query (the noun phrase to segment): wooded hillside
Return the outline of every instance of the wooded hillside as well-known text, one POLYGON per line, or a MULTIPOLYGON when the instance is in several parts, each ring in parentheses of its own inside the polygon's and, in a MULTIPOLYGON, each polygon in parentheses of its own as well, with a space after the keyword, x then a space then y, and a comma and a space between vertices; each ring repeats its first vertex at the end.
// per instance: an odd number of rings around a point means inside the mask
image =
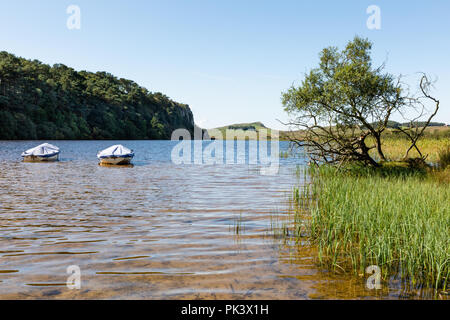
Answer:
POLYGON ((162 93, 153 93, 130 80, 119 78, 105 72, 94 72, 78 71, 61 64, 50 66, 35 60, 27 60, 3 51, 0 55, 0 139, 124 139, 170 139, 172 131, 178 128, 187 128, 192 134, 194 127, 193 115, 188 105, 174 102, 162 93))

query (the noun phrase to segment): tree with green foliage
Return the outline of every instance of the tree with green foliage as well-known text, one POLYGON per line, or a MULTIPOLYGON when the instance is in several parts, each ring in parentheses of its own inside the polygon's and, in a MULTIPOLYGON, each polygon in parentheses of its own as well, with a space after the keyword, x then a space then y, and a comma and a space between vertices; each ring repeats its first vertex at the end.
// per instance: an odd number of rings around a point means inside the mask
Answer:
MULTIPOLYGON (((295 143, 306 148, 313 162, 342 163, 349 161, 358 161, 373 166, 379 166, 377 159, 370 155, 370 150, 375 148, 378 160, 387 161, 383 149, 381 136, 388 127, 392 115, 397 112, 405 113, 406 109, 420 110, 419 114, 423 117, 425 108, 422 99, 429 99, 435 103, 434 111, 425 122, 424 128, 427 127, 439 108, 439 101, 428 95, 430 83, 425 75, 421 78, 420 87, 422 96, 414 97, 408 96, 400 78, 383 72, 384 66, 373 67, 370 53, 373 43, 356 36, 341 52, 335 47, 326 48, 321 52, 319 67, 313 69, 307 74, 299 87, 292 86, 282 97, 283 107, 291 117, 289 124, 301 128, 303 133, 301 139, 292 138, 295 143), (371 146, 368 141, 374 141, 371 146)), ((418 117, 411 122, 411 127, 402 132, 411 139, 411 148, 417 148, 416 142, 424 132, 417 127, 418 117)))
POLYGON ((194 126, 193 115, 188 105, 175 102, 160 93, 152 93, 130 80, 119 78, 105 72, 97 72, 77 71, 62 64, 56 64, 51 67, 36 60, 27 60, 3 51, 0 55, 0 139, 141 139, 170 139, 172 131, 179 128, 186 128, 193 134, 194 126))

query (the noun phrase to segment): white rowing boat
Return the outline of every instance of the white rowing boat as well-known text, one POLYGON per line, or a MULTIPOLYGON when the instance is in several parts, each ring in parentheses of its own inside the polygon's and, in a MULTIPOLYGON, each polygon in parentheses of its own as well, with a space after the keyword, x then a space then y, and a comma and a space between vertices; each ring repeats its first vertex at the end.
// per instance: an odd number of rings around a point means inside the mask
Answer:
POLYGON ((97 156, 101 164, 112 165, 125 165, 129 164, 134 156, 133 151, 121 145, 114 145, 104 150, 99 152, 98 152, 97 156))
POLYGON ((40 145, 33 148, 27 150, 22 153, 23 161, 28 162, 47 162, 58 161, 60 152, 59 148, 53 145, 46 143, 40 145))

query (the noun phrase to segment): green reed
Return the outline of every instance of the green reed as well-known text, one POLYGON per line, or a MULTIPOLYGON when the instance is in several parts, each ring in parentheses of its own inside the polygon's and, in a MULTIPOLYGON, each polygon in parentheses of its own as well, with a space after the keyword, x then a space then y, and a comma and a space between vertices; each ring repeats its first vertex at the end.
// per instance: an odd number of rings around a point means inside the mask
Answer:
POLYGON ((320 263, 334 270, 352 271, 358 274, 364 273, 365 268, 370 265, 376 265, 381 268, 384 281, 394 276, 417 287, 427 287, 446 290, 448 284, 450 257, 450 210, 448 202, 450 198, 450 189, 448 183, 440 183, 429 177, 426 172, 404 168, 391 168, 380 170, 361 168, 353 168, 349 170, 338 170, 331 167, 324 166, 310 170, 312 183, 304 190, 294 189, 293 198, 298 206, 298 221, 305 222, 304 215, 306 209, 311 216, 307 226, 310 239, 318 246, 320 263))
POLYGON ((239 235, 245 231, 244 221, 242 215, 242 211, 237 219, 236 217, 233 221, 233 226, 232 228, 235 235, 239 235))
POLYGON ((280 151, 279 156, 281 157, 279 158, 283 158, 285 159, 289 157, 289 151, 280 151))

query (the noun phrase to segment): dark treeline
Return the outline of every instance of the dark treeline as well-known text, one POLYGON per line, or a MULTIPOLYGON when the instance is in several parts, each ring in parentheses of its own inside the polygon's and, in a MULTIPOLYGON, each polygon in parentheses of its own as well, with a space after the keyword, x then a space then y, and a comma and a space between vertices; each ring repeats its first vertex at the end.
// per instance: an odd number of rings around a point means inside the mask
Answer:
MULTIPOLYGON (((395 128, 408 127, 422 127, 426 125, 426 123, 425 121, 413 122, 414 123, 408 122, 401 123, 394 121, 388 121, 387 126, 388 128, 397 129, 395 128)), ((435 122, 431 122, 427 125, 430 127, 439 127, 447 125, 445 123, 435 122)), ((372 123, 373 126, 375 126, 378 124, 376 123, 372 123)))
POLYGON ((256 127, 254 126, 237 126, 231 125, 227 127, 227 128, 231 130, 235 130, 252 131, 256 131, 256 127))
POLYGON ((120 79, 106 72, 93 73, 84 71, 78 72, 62 64, 56 64, 52 67, 35 60, 26 60, 5 52, 0 52, 0 139, 159 139, 170 139, 172 131, 178 128, 185 128, 193 133, 194 125, 192 112, 187 105, 174 102, 161 93, 152 93, 130 80, 120 79))

